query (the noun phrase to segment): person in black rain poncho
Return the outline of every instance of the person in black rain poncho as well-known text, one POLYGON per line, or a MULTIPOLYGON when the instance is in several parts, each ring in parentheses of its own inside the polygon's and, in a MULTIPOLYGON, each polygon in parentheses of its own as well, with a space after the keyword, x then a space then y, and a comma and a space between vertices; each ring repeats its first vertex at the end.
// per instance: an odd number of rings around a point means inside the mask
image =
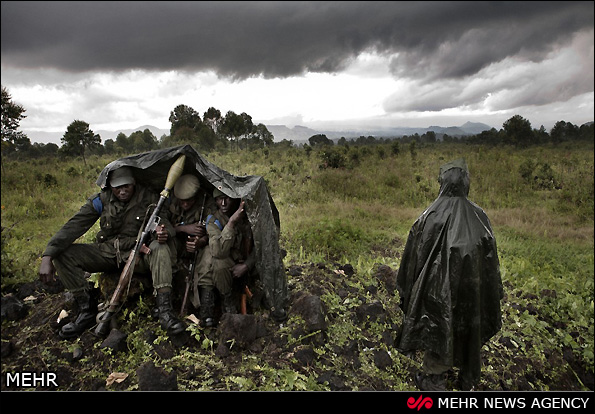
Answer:
POLYGON ((397 275, 397 289, 400 296, 400 307, 404 313, 402 329, 397 340, 397 348, 407 356, 417 350, 424 351, 423 371, 416 374, 414 380, 419 390, 446 390, 446 372, 453 367, 459 367, 460 389, 469 390, 479 382, 481 366, 480 352, 482 346, 501 329, 501 313, 500 304, 503 294, 496 243, 489 219, 481 208, 467 198, 469 191, 469 173, 464 159, 458 159, 442 166, 439 175, 440 189, 438 198, 424 211, 411 228, 397 275))

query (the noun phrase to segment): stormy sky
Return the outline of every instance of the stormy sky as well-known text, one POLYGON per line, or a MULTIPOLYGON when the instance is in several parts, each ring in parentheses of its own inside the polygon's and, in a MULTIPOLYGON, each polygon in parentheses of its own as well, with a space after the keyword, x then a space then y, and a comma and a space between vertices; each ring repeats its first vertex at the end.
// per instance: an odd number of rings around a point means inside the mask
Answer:
POLYGON ((222 111, 247 112, 256 123, 345 128, 360 124, 371 126, 455 126, 469 121, 482 122, 499 129, 504 121, 517 114, 529 120, 535 129, 543 125, 549 130, 559 120, 580 124, 594 120, 594 2, 556 2, 274 2, 51 2, 1 1, 1 80, 15 102, 25 106, 27 118, 20 123, 22 131, 64 131, 75 118, 88 122, 93 130, 133 128, 147 124, 168 130, 170 112, 180 103, 191 107, 202 115, 210 106, 222 111))

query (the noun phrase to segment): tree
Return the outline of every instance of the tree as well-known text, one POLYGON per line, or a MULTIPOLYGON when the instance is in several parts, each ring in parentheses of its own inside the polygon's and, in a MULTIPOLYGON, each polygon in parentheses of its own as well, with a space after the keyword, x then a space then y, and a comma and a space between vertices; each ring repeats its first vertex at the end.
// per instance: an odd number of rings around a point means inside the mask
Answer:
POLYGON ((530 122, 519 115, 515 115, 503 123, 504 137, 505 143, 524 147, 531 145, 535 142, 535 135, 530 123, 530 122))
POLYGON ((85 166, 86 164, 85 151, 96 147, 101 144, 101 139, 99 135, 94 133, 89 127, 89 124, 81 120, 75 120, 67 127, 67 131, 61 139, 62 145, 62 151, 67 154, 78 154, 82 155, 85 166))
POLYGON ((253 128, 253 125, 251 117, 245 113, 239 114, 239 115, 232 111, 228 111, 221 126, 221 133, 226 137, 236 140, 236 147, 239 151, 239 138, 242 136, 251 132, 253 128))
POLYGON ((132 147, 133 151, 139 153, 148 151, 153 150, 158 148, 158 143, 157 139, 154 135, 149 129, 145 129, 142 133, 140 130, 132 133, 128 139, 132 142, 132 147))
POLYGON ((254 125, 246 140, 250 148, 259 148, 268 147, 273 144, 274 137, 273 135, 264 124, 260 123, 258 125, 254 125))
POLYGON ((1 105, 1 139, 2 167, 3 173, 5 173, 4 168, 3 157, 6 152, 17 151, 31 145, 29 138, 22 132, 18 130, 21 120, 25 118, 24 112, 26 111, 24 107, 13 102, 11 96, 6 88, 2 86, 1 89, 1 96, 2 100, 1 105))
POLYGON ((133 151, 133 143, 123 132, 119 132, 115 141, 117 149, 118 148, 122 151, 126 153, 132 153, 133 151))
POLYGON ((579 136, 579 128, 575 125, 571 123, 563 121, 558 121, 551 130, 550 133, 552 141, 556 144, 577 139, 579 136))
POLYGON ((328 138, 325 134, 317 134, 312 136, 307 140, 312 147, 326 145, 330 145, 330 146, 334 145, 334 142, 328 138))
POLYGON ((185 127, 194 130, 196 126, 202 123, 200 116, 194 109, 186 105, 181 104, 175 107, 173 111, 170 114, 169 121, 171 124, 170 135, 174 136, 178 130, 185 127))
POLYGON ((221 114, 221 112, 213 107, 211 107, 203 114, 203 122, 207 125, 217 134, 221 125, 223 121, 221 114))
POLYGON ((116 145, 114 140, 112 139, 107 139, 104 143, 104 147, 106 155, 107 154, 112 154, 116 153, 116 145))

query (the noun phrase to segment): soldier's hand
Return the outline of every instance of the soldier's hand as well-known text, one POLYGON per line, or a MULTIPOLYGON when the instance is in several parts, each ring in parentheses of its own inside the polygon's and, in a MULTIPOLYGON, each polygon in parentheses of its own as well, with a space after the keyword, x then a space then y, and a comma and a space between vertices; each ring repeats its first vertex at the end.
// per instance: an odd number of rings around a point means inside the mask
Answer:
POLYGON ((244 208, 245 204, 246 203, 242 200, 238 208, 230 218, 228 224, 230 223, 234 224, 238 222, 241 218, 245 210, 244 208))
POLYGON ((186 251, 190 253, 194 253, 197 249, 197 245, 198 237, 194 236, 188 236, 186 243, 186 251))
POLYGON ((142 254, 149 255, 151 254, 151 250, 146 244, 142 244, 139 249, 139 252, 142 254))
POLYGON ((201 238, 207 235, 206 229, 204 224, 198 223, 196 225, 195 231, 196 231, 195 235, 199 237, 197 238, 201 238))
POLYGON ((241 277, 248 272, 248 266, 244 263, 240 263, 235 265, 234 265, 231 270, 234 278, 238 278, 241 277))
POLYGON ((53 264, 51 256, 43 256, 41 262, 39 272, 40 282, 47 283, 55 281, 55 268, 53 264))
POLYGON ((162 244, 167 242, 169 236, 167 230, 165 229, 165 225, 162 224, 156 229, 157 241, 162 244))

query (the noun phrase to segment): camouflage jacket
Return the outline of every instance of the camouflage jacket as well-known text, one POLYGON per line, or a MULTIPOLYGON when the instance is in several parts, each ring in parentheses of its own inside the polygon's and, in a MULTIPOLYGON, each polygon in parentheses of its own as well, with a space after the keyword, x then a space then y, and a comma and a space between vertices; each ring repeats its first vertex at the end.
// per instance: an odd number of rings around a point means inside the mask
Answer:
MULTIPOLYGON (((149 216, 152 210, 150 206, 156 206, 160 196, 142 185, 137 184, 134 194, 129 202, 123 204, 114 196, 109 188, 88 198, 86 202, 80 209, 49 241, 42 256, 57 257, 67 248, 92 228, 99 218, 99 229, 95 242, 106 255, 116 258, 120 261, 125 261, 136 242, 144 222, 149 216)), ((170 238, 175 236, 175 232, 167 217, 167 211, 159 215, 169 234, 170 238)), ((162 210, 168 208, 163 206, 162 210)))

